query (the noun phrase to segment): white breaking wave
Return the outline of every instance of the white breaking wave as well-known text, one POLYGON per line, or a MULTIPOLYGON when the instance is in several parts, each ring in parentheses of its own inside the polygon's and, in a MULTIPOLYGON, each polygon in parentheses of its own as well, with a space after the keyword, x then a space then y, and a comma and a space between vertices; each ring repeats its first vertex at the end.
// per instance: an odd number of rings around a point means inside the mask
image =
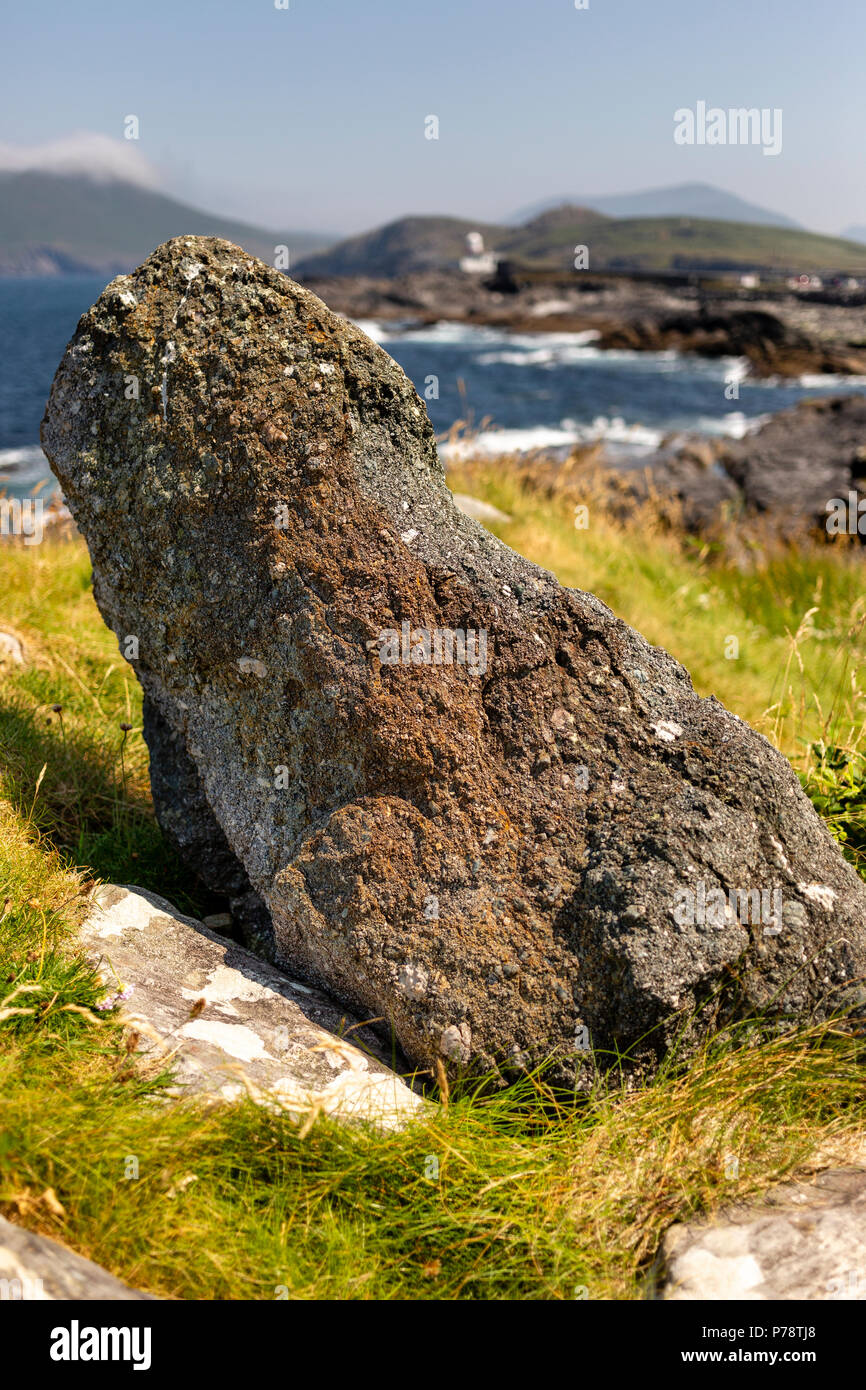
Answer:
POLYGON ((831 374, 803 374, 797 380, 797 384, 806 389, 833 389, 841 387, 861 387, 866 386, 866 377, 862 376, 831 374))
POLYGON ((447 441, 439 446, 442 456, 453 459, 477 454, 496 455, 568 448, 576 444, 607 443, 636 455, 653 452, 659 445, 663 437, 663 431, 638 424, 628 425, 622 418, 599 416, 590 424, 582 424, 570 419, 561 420, 559 427, 538 426, 520 429, 504 429, 484 431, 470 438, 447 441))
POLYGON ((691 429, 700 433, 739 440, 756 431, 771 418, 767 413, 749 417, 740 412, 733 412, 719 417, 699 417, 691 429))
POLYGON ((389 336, 386 325, 377 320, 367 319, 358 319, 353 321, 356 327, 374 342, 381 343, 388 340, 389 336))
POLYGON ((530 351, 570 348, 589 344, 599 337, 598 331, 517 334, 495 327, 443 320, 430 324, 413 324, 405 320, 356 319, 355 325, 376 342, 395 342, 399 341, 422 344, 458 346, 470 348, 496 345, 505 350, 530 351))
POLYGON ((568 447, 579 441, 577 433, 573 430, 542 426, 521 429, 506 429, 486 431, 467 439, 443 442, 439 446, 440 455, 452 459, 478 454, 495 455, 568 447))
POLYGON ((747 380, 751 372, 751 365, 747 357, 725 357, 720 360, 724 365, 724 373, 726 380, 739 383, 747 380))
POLYGON ((549 335, 544 335, 544 341, 540 343, 541 335, 529 346, 514 346, 508 349, 480 354, 475 360, 478 366, 504 365, 552 367, 602 359, 611 360, 610 353, 591 346, 590 342, 598 338, 599 334, 595 330, 584 334, 575 334, 569 344, 552 344, 547 340, 549 335))
POLYGON ((469 350, 480 349, 473 359, 474 365, 483 367, 499 365, 546 369, 572 365, 605 366, 618 363, 629 364, 632 370, 646 375, 686 373, 725 382, 749 383, 750 366, 744 357, 705 358, 671 349, 649 352, 632 349, 603 349, 596 346, 600 331, 516 333, 496 327, 474 325, 447 320, 415 326, 407 322, 359 319, 355 325, 376 342, 384 345, 403 342, 421 345, 460 347, 469 350))
MULTIPOLYGON (((596 346, 599 331, 514 333, 498 328, 444 320, 431 324, 412 326, 411 322, 359 319, 355 325, 379 344, 402 342, 481 349, 473 359, 474 365, 483 367, 501 365, 545 369, 571 365, 602 366, 628 362, 633 371, 649 375, 683 373, 721 382, 770 389, 795 385, 807 390, 861 389, 866 386, 866 377, 831 374, 804 374, 795 379, 779 377, 755 378, 748 359, 742 356, 708 358, 671 349, 655 352, 632 349, 603 349, 596 346)), ((706 426, 708 433, 734 433, 738 416, 734 413, 706 426)))
POLYGON ((487 342, 511 342, 512 337, 498 329, 485 326, 478 326, 446 320, 441 320, 431 324, 426 324, 413 327, 401 327, 396 324, 382 324, 386 339, 398 340, 416 343, 427 343, 445 345, 454 345, 470 347, 487 342))
POLYGON ((657 449, 664 435, 664 431, 637 423, 628 424, 620 417, 597 416, 589 426, 582 426, 572 421, 563 421, 564 425, 572 425, 578 433, 578 442, 585 443, 604 442, 642 452, 649 452, 657 449))
POLYGON ((0 449, 0 493, 21 497, 27 495, 43 480, 47 480, 44 488, 40 489, 40 494, 47 499, 58 485, 52 474, 46 457, 39 444, 14 448, 0 449))
POLYGON ((9 478, 17 481, 36 481, 51 470, 41 445, 34 445, 0 449, 0 479, 9 478))
POLYGON ((740 440, 755 431, 771 417, 766 414, 749 417, 739 411, 717 417, 701 417, 674 430, 669 427, 663 429, 635 423, 630 425, 621 417, 598 416, 589 424, 563 418, 558 427, 539 426, 520 429, 492 429, 473 436, 439 444, 440 453, 446 458, 453 459, 481 454, 490 456, 567 448, 600 442, 611 447, 610 458, 640 458, 654 453, 665 438, 686 433, 698 433, 740 440))

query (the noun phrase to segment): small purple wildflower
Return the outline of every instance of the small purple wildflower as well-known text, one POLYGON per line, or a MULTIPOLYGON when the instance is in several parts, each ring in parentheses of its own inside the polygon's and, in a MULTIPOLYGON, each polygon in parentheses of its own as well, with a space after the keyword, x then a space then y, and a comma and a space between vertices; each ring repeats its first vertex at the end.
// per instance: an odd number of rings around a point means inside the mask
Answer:
POLYGON ((95 1008, 100 1011, 106 1011, 111 1009, 121 1002, 126 1000, 134 993, 135 985, 124 985, 121 990, 113 994, 108 995, 95 1004, 95 1008))

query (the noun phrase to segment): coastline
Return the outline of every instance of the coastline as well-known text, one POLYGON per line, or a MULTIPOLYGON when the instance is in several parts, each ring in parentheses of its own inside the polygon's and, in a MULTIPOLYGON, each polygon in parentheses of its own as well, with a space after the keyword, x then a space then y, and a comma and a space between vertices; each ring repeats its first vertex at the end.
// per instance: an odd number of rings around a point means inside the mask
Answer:
POLYGON ((711 287, 648 280, 624 276, 503 273, 490 279, 437 269, 384 280, 362 276, 302 278, 302 283, 341 315, 352 319, 411 320, 422 326, 445 321, 497 328, 517 333, 598 333, 594 343, 600 350, 629 349, 640 352, 678 351, 711 358, 744 356, 756 377, 795 379, 805 374, 866 376, 866 339, 859 293, 820 296, 780 290, 746 291, 727 284, 711 287))

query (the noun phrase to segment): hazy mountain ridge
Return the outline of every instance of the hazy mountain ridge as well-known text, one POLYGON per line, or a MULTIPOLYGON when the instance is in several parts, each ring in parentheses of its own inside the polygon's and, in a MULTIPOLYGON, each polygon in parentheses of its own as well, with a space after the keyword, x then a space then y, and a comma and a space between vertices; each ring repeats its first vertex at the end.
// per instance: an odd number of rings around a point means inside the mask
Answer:
POLYGON ((156 190, 121 180, 95 180, 85 175, 26 170, 0 172, 0 274, 58 274, 88 271, 115 273, 135 267, 161 243, 177 235, 212 235, 222 237, 273 264, 276 246, 288 246, 291 267, 297 258, 330 244, 333 238, 309 232, 269 231, 251 224, 196 209, 156 190))
MULTIPOLYGON (((160 244, 177 235, 211 235, 225 238, 273 265, 278 247, 288 247, 290 273, 305 276, 366 276, 386 278, 428 270, 453 269, 467 252, 467 234, 479 231, 488 250, 519 263, 561 270, 573 267, 575 246, 589 247, 589 269, 651 271, 788 269, 798 272, 866 273, 865 240, 832 238, 763 221, 736 221, 688 216, 614 216, 596 206, 553 204, 520 226, 487 223, 453 216, 417 215, 403 217, 342 241, 324 233, 272 230, 194 208, 144 183, 113 177, 39 169, 0 169, 0 275, 44 275, 90 272, 113 274, 135 267, 160 244)), ((752 206, 708 185, 683 185, 693 199, 710 203, 717 194, 730 206, 752 206)), ((679 190, 659 190, 650 194, 624 195, 607 203, 629 204, 679 190)))
POLYGON ((699 182, 694 182, 635 192, 589 197, 569 195, 541 201, 523 208, 507 219, 508 225, 522 225, 555 207, 565 204, 584 206, 613 218, 635 218, 687 216, 709 220, 777 226, 803 230, 801 224, 783 214, 762 207, 716 186, 699 182))

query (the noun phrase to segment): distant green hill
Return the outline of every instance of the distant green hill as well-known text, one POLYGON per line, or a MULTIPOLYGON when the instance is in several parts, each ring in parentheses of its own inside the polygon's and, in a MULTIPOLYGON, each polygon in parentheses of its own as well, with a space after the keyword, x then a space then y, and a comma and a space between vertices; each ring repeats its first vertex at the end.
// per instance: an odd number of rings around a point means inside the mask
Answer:
POLYGON ((456 265, 459 259, 467 254, 467 234, 480 231, 488 246, 499 242, 507 230, 499 226, 450 217, 410 216, 363 234, 344 240, 325 252, 304 258, 298 269, 310 274, 337 275, 367 275, 377 277, 390 277, 406 272, 456 265))
POLYGON ((565 268, 573 263, 573 246, 585 243, 589 248, 590 268, 654 270, 698 269, 737 270, 761 269, 801 273, 831 271, 866 274, 866 247, 855 242, 799 230, 773 226, 677 217, 590 220, 561 208, 552 220, 551 213, 514 231, 502 251, 528 261, 565 268))
POLYGON ((35 270, 49 273, 82 270, 115 272, 135 267, 162 242, 177 235, 218 235, 273 263, 277 245, 288 245, 291 261, 328 244, 330 238, 304 232, 270 232, 262 228, 197 210, 153 190, 121 181, 98 181, 79 175, 61 175, 38 172, 0 173, 0 273, 19 273, 35 270))
POLYGON ((445 217, 409 217, 342 242, 325 251, 302 259, 296 268, 303 276, 346 275, 394 276, 427 269, 454 267, 466 252, 466 233, 477 230, 484 236, 485 246, 501 257, 540 267, 565 270, 574 267, 574 247, 585 244, 589 250, 589 268, 656 271, 696 270, 715 271, 773 270, 797 273, 834 272, 866 275, 866 247, 855 242, 784 227, 682 217, 612 218, 591 210, 567 205, 547 211, 522 227, 499 226, 445 217))

